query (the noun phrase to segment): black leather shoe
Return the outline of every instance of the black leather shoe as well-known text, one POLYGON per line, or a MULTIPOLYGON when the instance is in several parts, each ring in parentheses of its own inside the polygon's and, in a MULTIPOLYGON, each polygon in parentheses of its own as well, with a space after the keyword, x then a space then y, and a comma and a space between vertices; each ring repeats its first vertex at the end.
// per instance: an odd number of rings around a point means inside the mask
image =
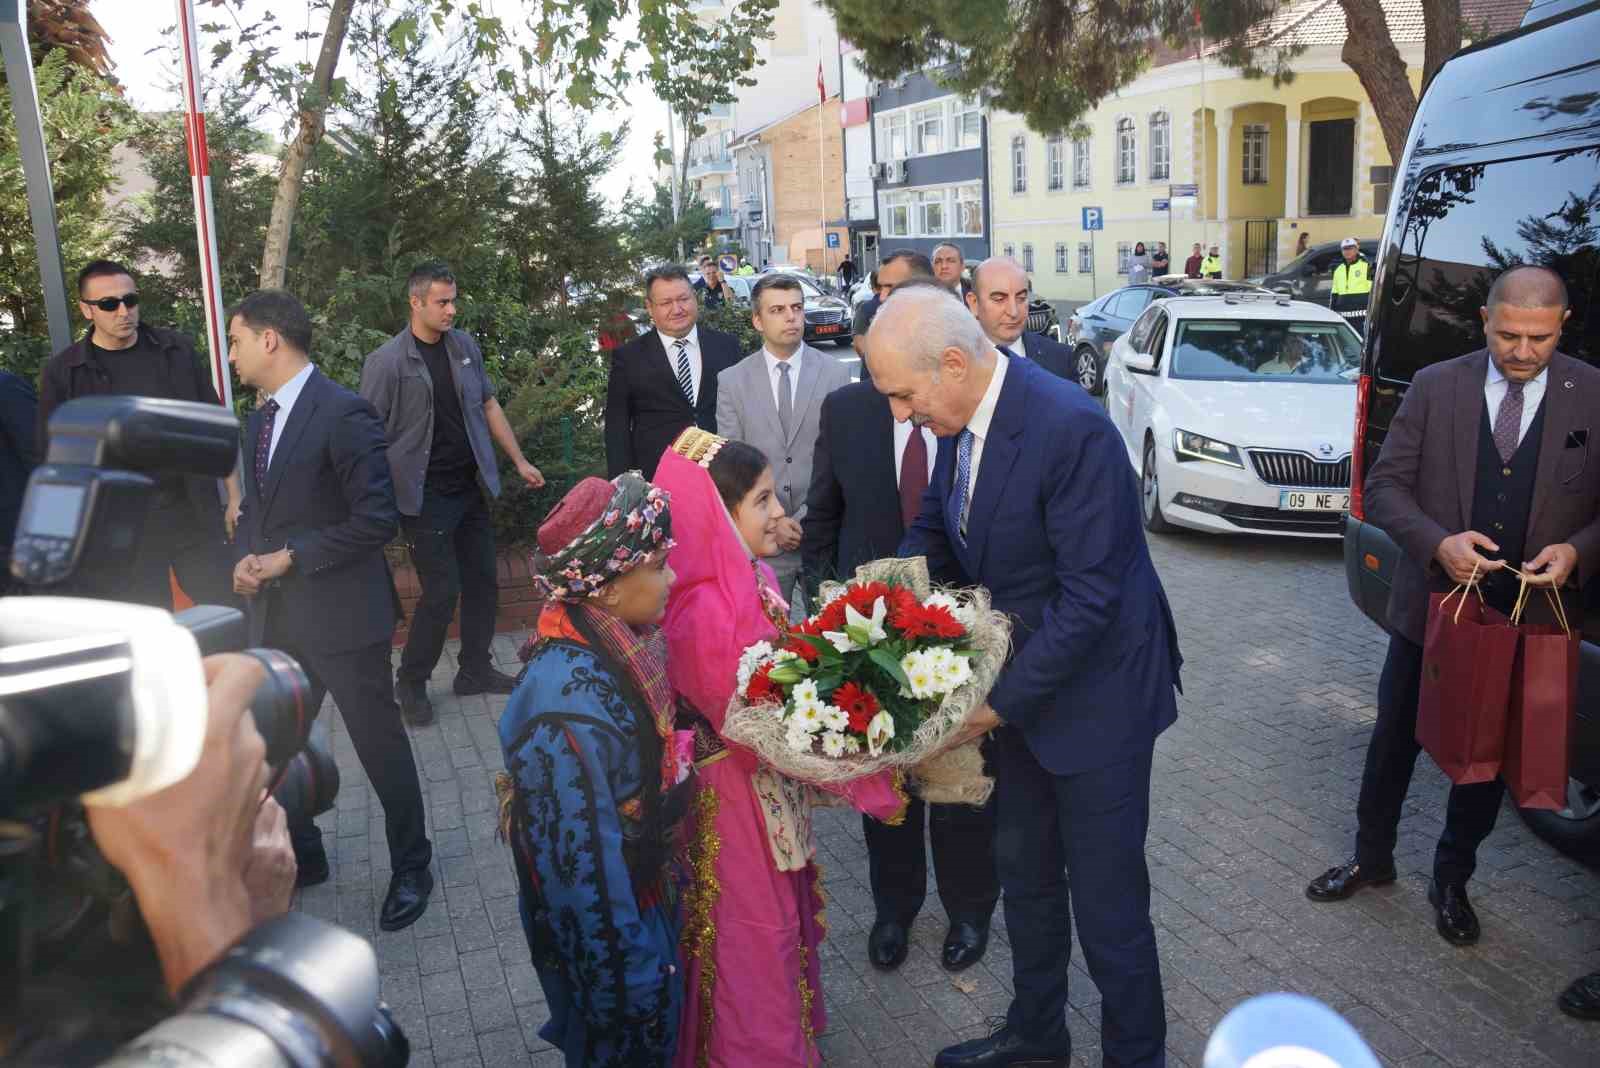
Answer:
POLYGON ((1064 1038, 1059 1046, 1047 1046, 1029 1042, 1009 1027, 1003 1018, 993 1018, 995 1029, 987 1038, 971 1040, 944 1049, 935 1057, 936 1068, 1051 1068, 1067 1068, 1071 1059, 1070 1040, 1064 1038))
POLYGON ((1558 1007, 1566 1015, 1582 1020, 1591 1021, 1600 1020, 1600 972, 1594 972, 1575 981, 1558 997, 1558 1007))
POLYGON ((417 920, 427 908, 434 882, 431 872, 426 868, 394 873, 380 913, 379 926, 386 931, 396 931, 409 926, 417 920))
POLYGON ((946 970, 954 972, 964 970, 981 959, 986 951, 988 936, 987 928, 980 928, 974 924, 963 921, 952 923, 943 944, 942 953, 942 964, 946 970))
POLYGON ((395 687, 396 697, 399 703, 404 721, 409 725, 415 727, 422 727, 430 725, 435 721, 435 711, 427 694, 425 684, 415 683, 397 679, 395 687))
POLYGON ((1437 920, 1436 925, 1442 937, 1453 945, 1464 946, 1475 944, 1480 939, 1481 929, 1478 919, 1468 900, 1464 886, 1457 884, 1440 885, 1436 880, 1429 888, 1429 901, 1435 908, 1437 920))
POLYGON ((461 671, 456 675, 453 685, 454 693, 460 696, 467 696, 481 694, 510 694, 515 690, 516 678, 492 668, 473 671, 461 671))
POLYGON ((315 852, 308 852, 303 856, 296 856, 297 868, 295 886, 301 888, 318 885, 327 881, 330 875, 330 868, 325 850, 319 847, 315 852))
POLYGON ((1385 885, 1394 882, 1397 874, 1392 865, 1380 870, 1367 869, 1353 860, 1345 864, 1330 869, 1309 884, 1305 892, 1309 899, 1316 902, 1328 902, 1345 900, 1364 887, 1385 885))
POLYGON ((873 926, 869 935, 868 948, 869 961, 876 968, 890 970, 897 968, 907 957, 909 945, 908 932, 901 923, 890 921, 877 921, 873 926))

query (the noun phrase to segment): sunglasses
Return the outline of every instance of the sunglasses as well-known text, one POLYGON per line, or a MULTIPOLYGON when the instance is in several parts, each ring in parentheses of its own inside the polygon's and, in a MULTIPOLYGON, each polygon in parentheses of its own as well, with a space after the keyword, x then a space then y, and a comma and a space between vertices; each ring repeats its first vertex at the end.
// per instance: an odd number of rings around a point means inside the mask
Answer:
POLYGON ((138 293, 129 293, 119 297, 107 297, 85 302, 105 312, 115 312, 120 305, 125 305, 130 309, 136 308, 140 300, 138 293))

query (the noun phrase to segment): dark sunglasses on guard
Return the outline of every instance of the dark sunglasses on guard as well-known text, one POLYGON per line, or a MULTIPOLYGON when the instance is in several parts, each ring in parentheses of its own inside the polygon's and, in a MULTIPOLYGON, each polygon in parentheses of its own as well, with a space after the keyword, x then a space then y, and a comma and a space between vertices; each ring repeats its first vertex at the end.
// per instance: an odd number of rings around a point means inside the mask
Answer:
POLYGON ((119 297, 107 297, 96 300, 89 300, 83 301, 105 312, 115 312, 120 305, 124 304, 130 309, 137 308, 140 299, 138 293, 129 293, 119 297))

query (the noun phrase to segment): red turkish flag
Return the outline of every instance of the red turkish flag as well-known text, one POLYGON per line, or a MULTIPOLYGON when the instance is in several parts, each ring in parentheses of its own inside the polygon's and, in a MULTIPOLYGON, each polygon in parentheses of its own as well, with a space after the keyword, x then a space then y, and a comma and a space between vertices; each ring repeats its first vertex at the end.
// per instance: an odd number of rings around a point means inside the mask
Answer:
POLYGON ((826 102, 826 91, 822 64, 819 59, 817 74, 817 87, 819 91, 819 104, 826 102))

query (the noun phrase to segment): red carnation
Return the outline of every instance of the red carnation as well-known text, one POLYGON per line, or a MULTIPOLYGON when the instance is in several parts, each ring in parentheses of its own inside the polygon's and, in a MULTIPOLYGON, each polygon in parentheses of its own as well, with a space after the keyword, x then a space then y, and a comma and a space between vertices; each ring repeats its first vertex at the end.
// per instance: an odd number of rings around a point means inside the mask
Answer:
POLYGON ((845 610, 847 601, 843 597, 839 597, 829 604, 818 616, 815 625, 819 636, 826 631, 841 632, 846 624, 845 610))
POLYGON ((850 586, 842 600, 863 616, 872 616, 874 602, 882 596, 887 601, 891 595, 891 589, 885 582, 870 582, 863 586, 850 586))
POLYGON ((798 638, 792 638, 783 648, 787 651, 792 652, 809 663, 814 663, 818 660, 819 654, 816 648, 809 643, 798 638))
POLYGON ((752 705, 783 702, 782 689, 770 679, 771 665, 761 668, 752 676, 745 690, 745 700, 752 705))
POLYGON ((898 613, 892 622, 907 638, 933 637, 945 639, 956 639, 965 636, 965 629, 949 610, 941 606, 930 606, 918 604, 907 610, 898 613))
POLYGON ((894 587, 887 600, 891 624, 895 616, 904 611, 918 607, 920 603, 914 593, 908 587, 894 587))
POLYGON ((870 691, 854 682, 847 682, 836 689, 832 697, 832 703, 849 715, 849 729, 856 733, 865 734, 871 721, 880 710, 879 702, 870 691))

